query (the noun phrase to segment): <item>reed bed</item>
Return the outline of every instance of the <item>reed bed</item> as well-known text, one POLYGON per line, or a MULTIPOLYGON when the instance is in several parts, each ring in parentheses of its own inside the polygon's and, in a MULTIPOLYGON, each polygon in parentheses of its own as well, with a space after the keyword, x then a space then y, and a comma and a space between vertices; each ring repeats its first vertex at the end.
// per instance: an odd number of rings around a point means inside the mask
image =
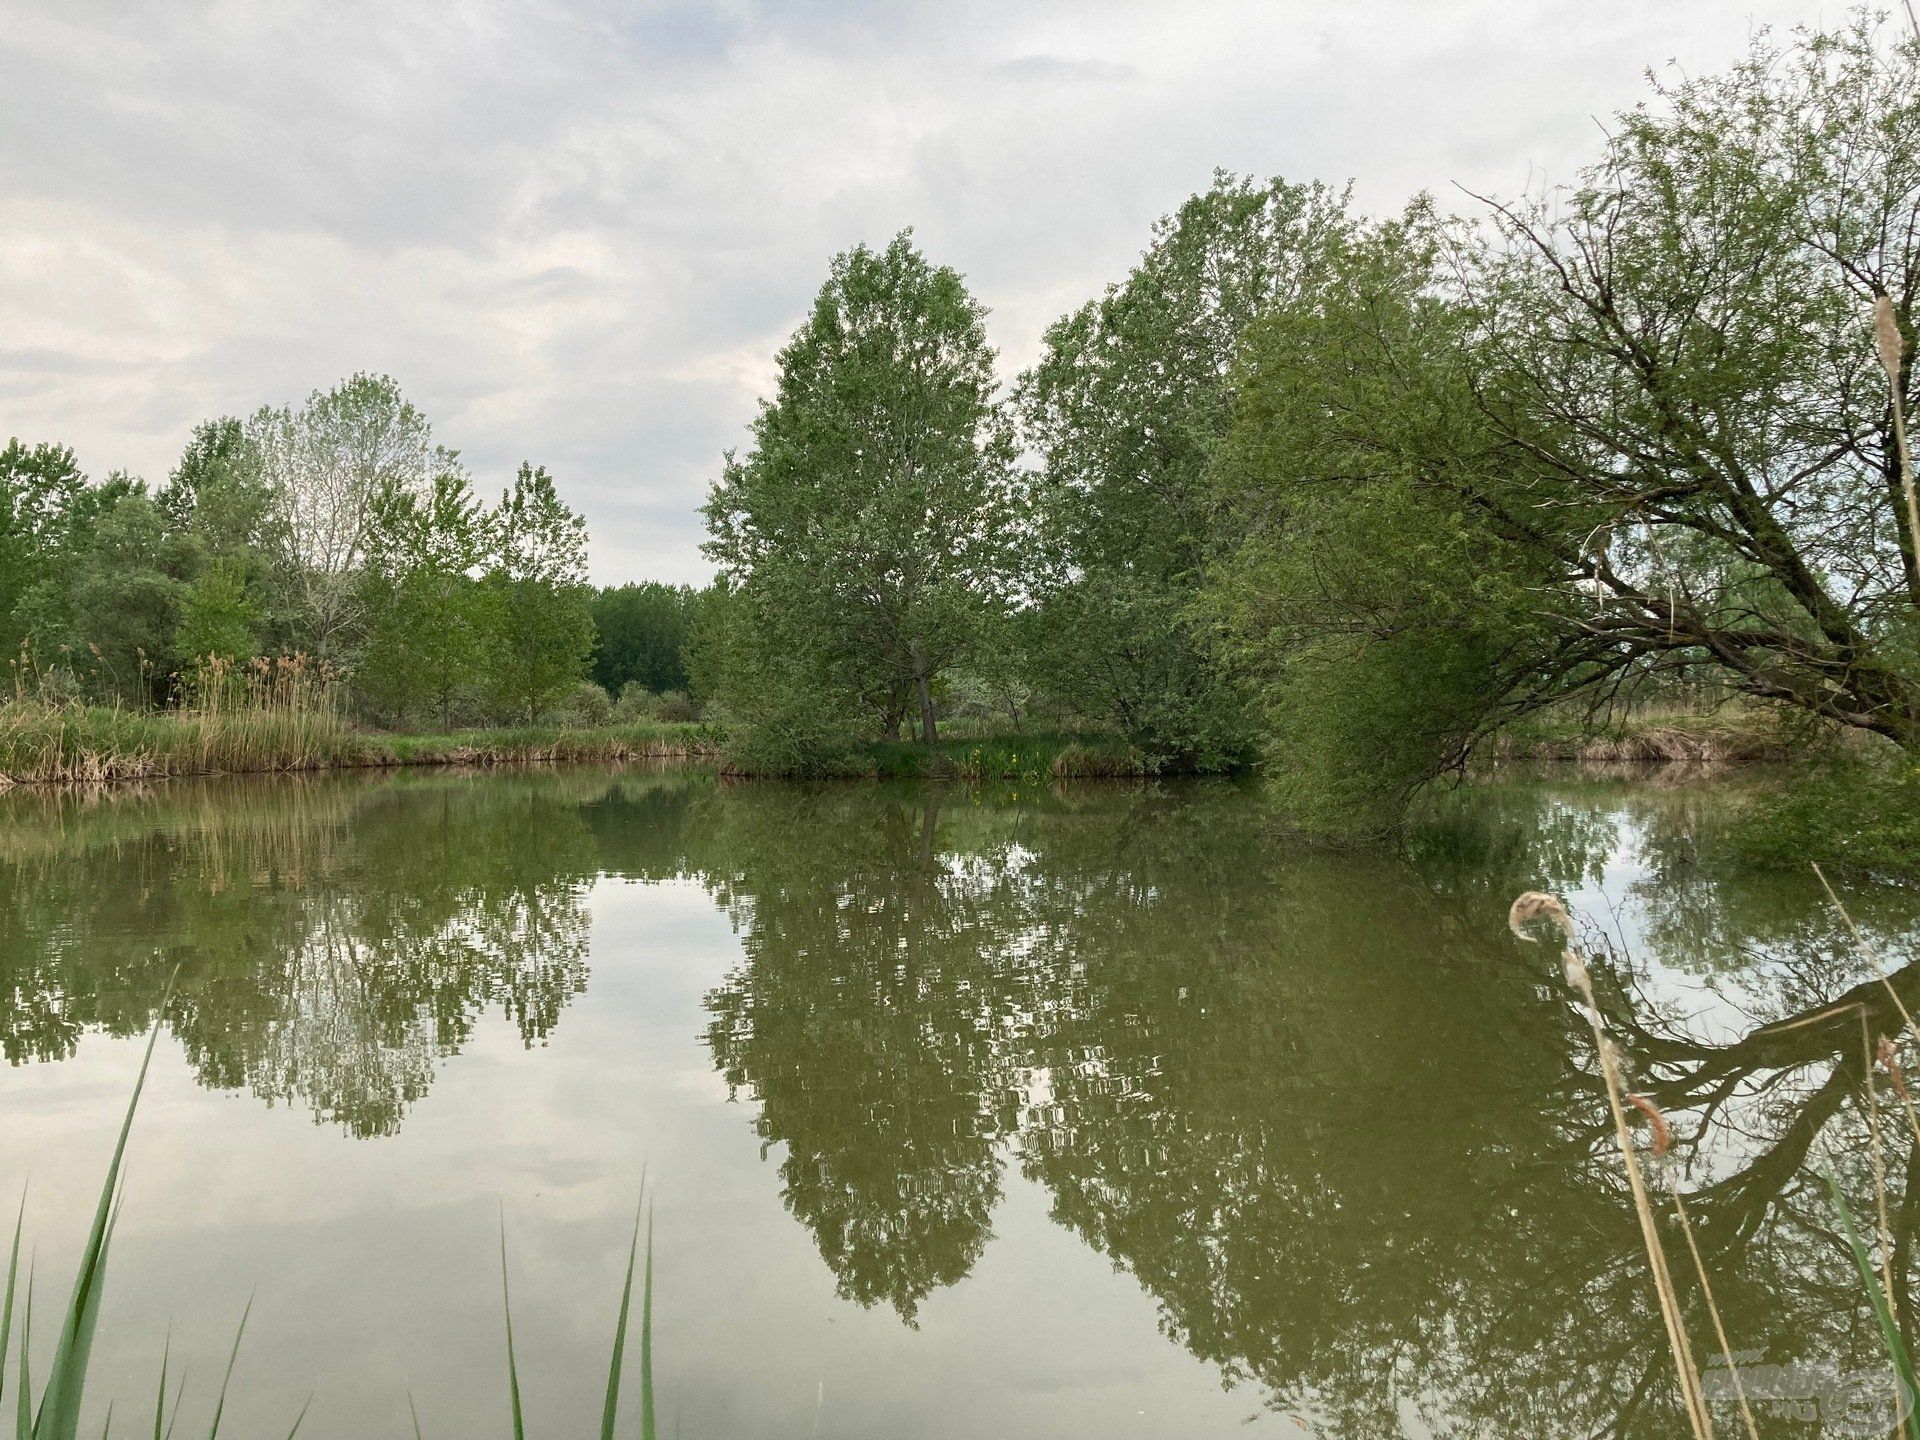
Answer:
POLYGON ((700 758, 717 752, 713 737, 702 726, 650 723, 589 729, 533 728, 415 736, 366 733, 336 714, 238 709, 210 712, 192 709, 148 714, 105 706, 0 705, 0 784, 92 784, 203 775, 254 774, 394 766, 489 765, 700 758))

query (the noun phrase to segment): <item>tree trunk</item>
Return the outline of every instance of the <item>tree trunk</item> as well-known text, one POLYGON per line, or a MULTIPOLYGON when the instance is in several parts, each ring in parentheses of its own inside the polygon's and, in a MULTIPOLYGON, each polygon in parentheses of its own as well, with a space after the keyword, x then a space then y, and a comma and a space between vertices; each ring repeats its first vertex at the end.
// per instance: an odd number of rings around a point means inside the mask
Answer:
POLYGON ((930 746, 937 742, 936 720, 929 679, 923 667, 916 672, 915 682, 918 696, 921 721, 921 738, 923 743, 930 746))

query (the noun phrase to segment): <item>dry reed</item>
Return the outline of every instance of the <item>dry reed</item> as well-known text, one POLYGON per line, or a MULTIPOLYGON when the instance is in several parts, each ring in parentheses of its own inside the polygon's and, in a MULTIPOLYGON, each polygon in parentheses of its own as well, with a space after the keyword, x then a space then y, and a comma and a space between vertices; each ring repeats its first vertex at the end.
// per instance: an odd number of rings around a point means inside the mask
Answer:
POLYGON ((1581 954, 1571 917, 1560 899, 1540 892, 1525 892, 1514 901, 1509 911, 1509 928, 1517 937, 1530 942, 1538 941, 1528 928, 1545 921, 1558 929, 1562 937, 1562 958, 1565 978, 1578 995, 1592 1033, 1614 1125, 1616 1139, 1648 1258, 1660 1309, 1691 1430, 1696 1440, 1713 1440, 1713 1428, 1652 1205, 1626 1115, 1630 1105, 1621 1062, 1601 1014, 1588 965, 1581 954))

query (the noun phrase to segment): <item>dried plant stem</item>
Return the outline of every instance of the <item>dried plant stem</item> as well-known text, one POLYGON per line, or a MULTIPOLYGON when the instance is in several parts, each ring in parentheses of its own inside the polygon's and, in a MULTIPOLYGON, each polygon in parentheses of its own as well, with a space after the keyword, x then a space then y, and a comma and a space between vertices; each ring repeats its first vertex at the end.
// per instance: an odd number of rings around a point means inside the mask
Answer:
POLYGON ((1586 1021, 1594 1033, 1594 1045, 1599 1053, 1599 1072, 1607 1083, 1607 1108, 1613 1112, 1613 1136, 1620 1146, 1620 1163, 1626 1167, 1626 1185, 1634 1195, 1634 1213, 1640 1217, 1640 1237, 1647 1247, 1647 1265, 1653 1269, 1653 1288, 1661 1303, 1661 1319, 1667 1323, 1667 1339, 1680 1379, 1680 1394, 1697 1440, 1713 1440, 1713 1421, 1707 1417, 1707 1402, 1699 1387, 1699 1367, 1693 1363, 1693 1350, 1680 1319, 1680 1304, 1653 1209, 1626 1117, 1626 1081, 1620 1077, 1620 1062, 1594 996, 1594 980, 1570 940, 1567 946, 1567 971, 1586 1006, 1586 1021))
POLYGON ((1713 1432, 1701 1390, 1697 1368, 1682 1320, 1678 1300, 1659 1235, 1652 1205, 1640 1168, 1625 1111, 1625 1088, 1617 1056, 1600 1016, 1584 962, 1569 945, 1567 952, 1570 974, 1577 970, 1588 1019, 1596 1042, 1619 1147, 1653 1275, 1664 1322, 1692 1427, 1698 1440, 1712 1440, 1713 1432))
POLYGON ((1864 1009, 1860 1015, 1863 1046, 1864 1103, 1870 1138, 1870 1153, 1875 1182, 1876 1216, 1882 1263, 1882 1279, 1889 1305, 1897 1310, 1892 1264, 1893 1240, 1887 1205, 1887 1192, 1884 1150, 1873 1070, 1875 1049, 1864 1009))
POLYGON ((1681 1230, 1686 1242, 1721 1354, 1726 1366, 1749 1440, 1759 1440, 1757 1425, 1742 1384, 1732 1350, 1678 1186, 1669 1176, 1669 1189, 1681 1230))
POLYGON ((1509 927, 1516 936, 1532 942, 1526 926, 1545 920, 1557 925, 1562 935, 1564 975, 1580 997, 1594 1039, 1618 1146, 1655 1285, 1656 1294, 1694 1440, 1713 1440, 1714 1433, 1655 1216, 1653 1205, 1640 1167, 1627 1116, 1627 1090, 1619 1058, 1605 1027, 1586 962, 1578 948, 1571 918, 1558 898, 1539 892, 1528 892, 1515 899, 1509 913, 1509 927))
MULTIPOLYGON (((1895 1287, 1893 1264, 1894 1244, 1888 1211, 1885 1161, 1873 1068, 1875 1060, 1873 1040, 1864 1010, 1861 1015, 1863 1051, 1864 1103, 1868 1120, 1871 1159, 1874 1178, 1877 1233, 1881 1261, 1880 1276, 1890 1314, 1899 1317, 1900 1307, 1895 1287)), ((1899 1414, 1906 1397, 1902 1380, 1896 1372, 1894 1384, 1894 1413, 1899 1414)))

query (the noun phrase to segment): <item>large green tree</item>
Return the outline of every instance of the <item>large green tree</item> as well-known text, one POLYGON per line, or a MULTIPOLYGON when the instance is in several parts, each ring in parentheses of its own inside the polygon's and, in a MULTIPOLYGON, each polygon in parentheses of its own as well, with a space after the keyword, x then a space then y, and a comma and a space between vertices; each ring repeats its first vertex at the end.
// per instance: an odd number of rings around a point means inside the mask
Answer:
POLYGON ((187 590, 206 562, 198 537, 169 524, 164 510, 140 487, 116 495, 89 528, 86 544, 75 556, 71 578, 71 629, 75 658, 90 675, 92 688, 97 694, 142 705, 165 698, 171 677, 187 657, 178 652, 176 642, 187 590))
POLYGON ((1244 689, 1211 656, 1191 613, 1211 534, 1207 473, 1231 422, 1242 337, 1254 319, 1314 291, 1327 248, 1346 226, 1344 196, 1325 187, 1223 175, 1155 226, 1151 244, 1127 279, 1048 329, 1044 356, 1017 388, 1026 440, 1042 459, 1039 493, 1047 564, 1040 573, 1035 678, 1072 707, 1118 725, 1155 761, 1210 768, 1243 760, 1254 744, 1253 712, 1244 689))
POLYGON ((180 654, 188 659, 212 655, 234 660, 253 653, 262 643, 287 642, 286 613, 292 589, 271 556, 276 510, 274 494, 263 472, 262 458, 238 419, 226 417, 199 423, 156 500, 174 525, 197 538, 206 560, 183 599, 182 624, 187 632, 177 641, 180 654))
POLYGON ((490 679, 499 701, 534 722, 585 675, 593 643, 593 621, 587 604, 586 567, 587 534, 584 520, 561 501, 547 470, 524 463, 493 518, 493 560, 486 576, 490 679))
POLYGON ((1885 294, 1906 350, 1897 379, 1912 409, 1914 309, 1920 278, 1920 47, 1860 20, 1782 48, 1763 37, 1731 71, 1665 88, 1615 124, 1600 160, 1571 191, 1540 203, 1496 206, 1486 227, 1416 222, 1372 232, 1328 285, 1256 326, 1233 460, 1222 468, 1227 507, 1215 600, 1232 647, 1283 696, 1315 698, 1313 707, 1277 710, 1285 753, 1320 752, 1330 770, 1361 778, 1381 755, 1395 784, 1458 759, 1476 737, 1538 706, 1680 666, 1712 665, 1738 691, 1889 737, 1909 750, 1920 741, 1920 579, 1895 457, 1888 383, 1873 354, 1872 302, 1885 294))
POLYGON ((431 708, 443 729, 451 728, 455 702, 477 679, 486 644, 486 596, 477 575, 492 545, 491 525, 462 470, 452 465, 437 474, 425 495, 395 486, 376 499, 364 578, 368 630, 362 661, 356 670, 356 685, 376 706, 398 717, 431 708))
POLYGON ((285 608, 289 645, 335 662, 355 657, 365 621, 361 576, 378 501, 397 489, 425 495, 435 475, 454 463, 453 454, 434 444, 426 417, 404 397, 390 377, 356 373, 331 390, 314 392, 301 407, 262 408, 244 425, 244 441, 252 449, 272 506, 267 533, 277 577, 286 585, 285 608))
POLYGON ((56 579, 56 559, 74 544, 74 517, 87 483, 70 448, 53 444, 25 445, 15 437, 0 452, 0 646, 10 658, 34 638, 36 616, 46 609, 45 589, 56 579))
POLYGON ((837 256, 807 319, 779 354, 779 388, 754 421, 752 449, 742 458, 731 454, 704 510, 713 537, 705 548, 737 591, 722 708, 749 729, 793 729, 802 751, 833 728, 895 730, 911 709, 923 740, 936 739, 935 689, 945 671, 964 659, 1008 604, 1026 531, 1013 480, 1011 436, 999 409, 984 312, 954 270, 929 263, 904 232, 880 251, 861 246, 837 256))

